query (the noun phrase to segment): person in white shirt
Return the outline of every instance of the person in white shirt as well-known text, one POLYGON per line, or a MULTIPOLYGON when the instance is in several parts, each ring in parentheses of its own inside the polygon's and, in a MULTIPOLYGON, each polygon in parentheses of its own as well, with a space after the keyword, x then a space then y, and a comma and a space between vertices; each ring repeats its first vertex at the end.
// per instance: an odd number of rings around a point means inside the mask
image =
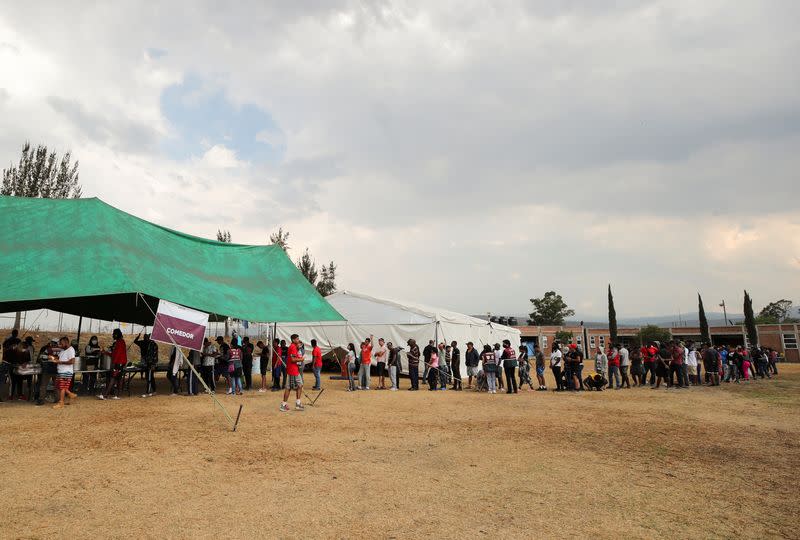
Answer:
POLYGON ((629 351, 624 344, 619 348, 620 368, 622 380, 621 387, 631 388, 629 377, 630 357, 629 351))
POLYGON ((607 356, 601 347, 597 347, 595 358, 595 372, 599 374, 604 378, 606 378, 608 367, 608 360, 607 356))
POLYGON ((698 366, 697 355, 694 345, 691 341, 689 344, 690 349, 685 347, 685 359, 686 369, 689 381, 693 385, 698 385, 699 381, 697 377, 697 370, 698 366))
POLYGON ((561 391, 566 389, 562 379, 563 355, 560 349, 560 343, 554 343, 550 358, 551 367, 556 383, 556 391, 561 391))
POLYGON ((77 399, 77 395, 69 390, 74 375, 75 349, 71 346, 68 337, 61 337, 59 341, 59 345, 61 349, 57 356, 50 356, 49 360, 57 364, 56 388, 58 392, 59 398, 58 402, 52 407, 59 410, 65 406, 65 394, 72 400, 77 399))
POLYGON ((385 344, 385 340, 383 338, 379 338, 377 347, 373 351, 373 357, 375 361, 379 377, 379 384, 378 389, 385 389, 385 381, 386 363, 388 359, 388 350, 385 344))

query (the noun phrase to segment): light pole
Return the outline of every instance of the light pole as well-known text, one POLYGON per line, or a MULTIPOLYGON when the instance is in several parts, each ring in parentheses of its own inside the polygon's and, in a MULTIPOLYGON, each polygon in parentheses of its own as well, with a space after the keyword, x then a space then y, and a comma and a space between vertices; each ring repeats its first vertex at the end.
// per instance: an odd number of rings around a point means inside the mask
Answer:
POLYGON ((726 326, 728 325, 728 321, 726 309, 726 305, 724 300, 719 304, 720 305, 718 306, 723 308, 724 320, 724 325, 726 326))

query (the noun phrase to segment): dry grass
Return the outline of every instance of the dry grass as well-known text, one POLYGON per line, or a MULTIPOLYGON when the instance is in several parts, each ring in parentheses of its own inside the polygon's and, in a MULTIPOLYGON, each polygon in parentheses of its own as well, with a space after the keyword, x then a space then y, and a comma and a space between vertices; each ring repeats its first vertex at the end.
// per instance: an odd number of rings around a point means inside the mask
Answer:
POLYGON ((244 410, 239 431, 231 434, 207 397, 161 397, 105 402, 85 398, 61 411, 17 403, 0 405, 4 482, 0 482, 3 516, 0 536, 9 538, 82 537, 278 537, 282 538, 353 537, 621 537, 798 537, 796 505, 800 493, 795 471, 800 463, 800 366, 782 366, 780 379, 743 386, 669 391, 642 389, 575 395, 530 392, 515 396, 446 392, 343 392, 344 383, 330 380, 317 406, 302 413, 278 413, 278 395, 253 393, 240 398, 222 398, 232 411, 242 402, 244 410))

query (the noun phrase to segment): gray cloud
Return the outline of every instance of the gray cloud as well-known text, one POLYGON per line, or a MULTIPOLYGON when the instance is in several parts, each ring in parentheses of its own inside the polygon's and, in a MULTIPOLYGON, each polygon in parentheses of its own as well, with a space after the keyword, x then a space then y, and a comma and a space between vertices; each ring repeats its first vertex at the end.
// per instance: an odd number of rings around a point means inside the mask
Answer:
POLYGON ((744 0, 735 6, 679 0, 483 2, 319 2, 222 4, 190 1, 166 5, 155 20, 131 2, 113 10, 73 9, 30 18, 24 6, 7 5, 0 22, 19 30, 21 56, 34 49, 54 63, 73 66, 64 86, 48 81, 47 102, 54 115, 19 113, 0 137, 2 156, 13 156, 31 129, 70 144, 75 132, 94 145, 114 150, 122 176, 146 175, 156 216, 207 235, 228 224, 236 238, 262 239, 279 224, 295 227, 298 245, 309 243, 320 259, 337 258, 352 286, 479 311, 493 303, 511 311, 539 288, 557 288, 586 312, 601 313, 604 283, 619 283, 619 301, 643 312, 651 298, 669 305, 677 288, 705 289, 722 298, 725 287, 738 291, 745 282, 755 283, 763 296, 776 294, 790 279, 800 253, 794 239, 800 145, 800 72, 793 67, 799 50, 794 25, 800 14, 798 2, 744 0), (254 103, 271 113, 285 134, 286 161, 227 172, 168 161, 158 150, 161 133, 140 118, 157 118, 159 91, 190 72, 218 85, 235 104, 254 103), (775 263, 731 265, 725 258, 705 260, 719 245, 731 252, 747 250, 775 263), (171 214, 169 208, 181 200, 181 189, 192 189, 191 205, 203 206, 213 192, 212 212, 171 214), (387 253, 383 272, 364 267, 355 255, 382 247, 387 253), (98 113, 92 92, 122 97, 98 113), (514 278, 496 263, 510 258, 520 277, 514 278), (650 264, 642 268, 638 256, 648 250, 650 264), (153 48, 170 52, 153 61, 153 48), (500 275, 497 289, 482 286, 500 275), (70 29, 79 23, 86 31, 77 35, 70 29), (782 252, 765 247, 766 243, 785 246, 782 252))
POLYGON ((158 144, 158 133, 151 127, 124 117, 109 117, 102 114, 90 112, 82 104, 75 100, 64 99, 57 96, 49 96, 46 100, 49 106, 69 120, 78 131, 95 143, 126 151, 137 152, 153 151, 158 144))

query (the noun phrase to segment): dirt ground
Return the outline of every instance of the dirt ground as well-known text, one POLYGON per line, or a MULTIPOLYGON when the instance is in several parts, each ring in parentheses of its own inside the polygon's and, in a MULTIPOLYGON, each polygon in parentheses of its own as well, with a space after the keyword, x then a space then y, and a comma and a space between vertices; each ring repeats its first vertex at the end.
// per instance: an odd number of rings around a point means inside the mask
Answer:
POLYGON ((667 390, 638 389, 574 394, 527 392, 512 396, 456 392, 407 392, 408 380, 402 380, 402 390, 346 393, 344 381, 325 381, 326 393, 304 412, 279 413, 279 396, 271 393, 220 398, 231 413, 244 404, 239 430, 233 434, 208 397, 162 396, 103 402, 85 397, 60 411, 20 402, 0 404, 0 451, 5 459, 0 490, 0 535, 4 538, 99 537, 285 538, 560 537, 799 537, 797 510, 800 488, 796 475, 800 460, 800 366, 781 365, 779 379, 711 389, 667 390))

